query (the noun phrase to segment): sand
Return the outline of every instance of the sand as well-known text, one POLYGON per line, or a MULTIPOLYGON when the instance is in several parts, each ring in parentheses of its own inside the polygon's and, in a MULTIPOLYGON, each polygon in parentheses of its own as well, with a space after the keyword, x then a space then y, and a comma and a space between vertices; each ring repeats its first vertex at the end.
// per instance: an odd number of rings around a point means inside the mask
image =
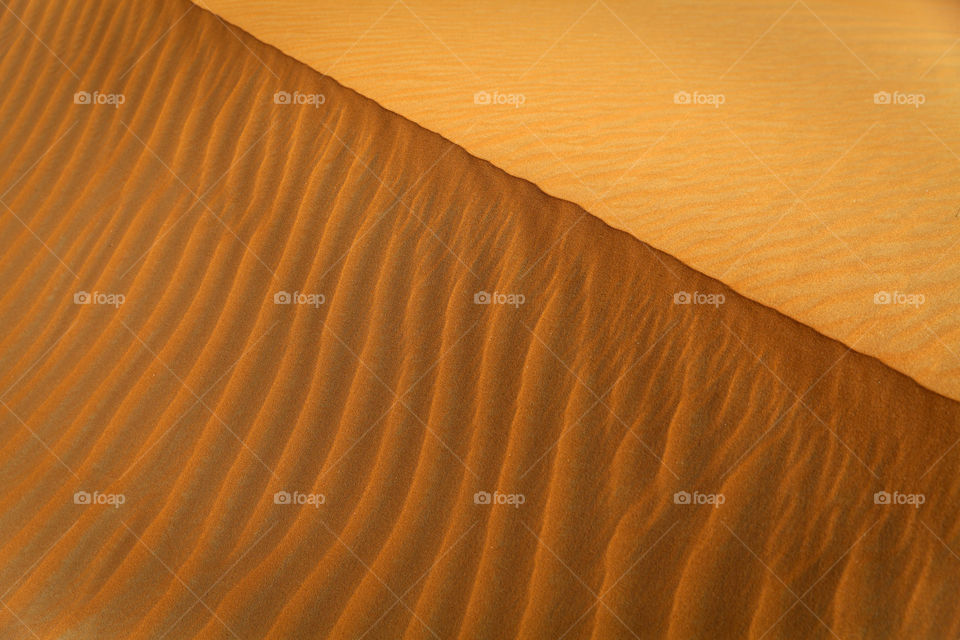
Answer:
POLYGON ((960 226, 956 185, 960 179, 960 128, 955 114, 960 103, 960 5, 942 0, 913 2, 737 1, 704 4, 607 0, 596 2, 445 2, 406 0, 337 4, 295 0, 196 0, 231 23, 515 175, 528 180, 743 293, 904 372, 935 390, 960 400, 960 226), (874 104, 877 91, 903 104, 874 104), (489 92, 491 104, 476 105, 476 92, 489 92), (892 304, 876 305, 874 295, 889 292, 892 304), (689 94, 691 104, 674 104, 677 92, 689 94))
POLYGON ((47 5, 15 0, 0 18, 8 53, 0 62, 6 95, 0 109, 0 239, 0 418, 5 438, 0 446, 0 638, 705 638, 952 637, 960 633, 958 496, 960 406, 882 363, 765 306, 382 107, 185 2, 138 1, 47 5), (323 104, 276 104, 277 91, 323 97, 323 104), (123 97, 123 104, 75 104, 80 91, 123 97))

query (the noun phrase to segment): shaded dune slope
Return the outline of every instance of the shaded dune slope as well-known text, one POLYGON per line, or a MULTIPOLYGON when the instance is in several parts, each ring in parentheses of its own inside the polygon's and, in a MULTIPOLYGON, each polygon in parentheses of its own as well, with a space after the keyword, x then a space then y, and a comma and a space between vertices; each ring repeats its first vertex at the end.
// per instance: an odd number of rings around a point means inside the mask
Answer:
POLYGON ((465 0, 371 0, 347 4, 310 0, 193 0, 230 23, 514 175, 531 180, 549 194, 578 204, 594 215, 744 294, 899 370, 939 393, 960 400, 960 218, 956 186, 960 181, 960 83, 960 4, 951 0, 914 0, 907 12, 898 0, 724 0, 708 3, 620 0, 487 1, 481 5, 465 0), (876 304, 880 292, 909 294, 923 296, 921 304, 876 304), (878 92, 894 93, 889 104, 874 103, 878 92))
POLYGON ((754 302, 392 113, 185 2, 12 3, 0 16, 2 101, 0 140, 0 322, 0 479, 0 638, 435 638, 943 637, 960 634, 955 595, 960 585, 960 533, 957 523, 960 406, 876 361, 754 302), (874 504, 875 491, 924 494, 923 506, 874 504), (77 91, 124 94, 122 106, 73 103, 77 91), (322 107, 274 103, 277 90, 326 97, 322 107), (677 292, 724 295, 721 305, 673 304, 677 292), (73 303, 76 292, 124 295, 123 305, 73 303), (480 291, 523 295, 523 304, 474 304, 480 291), (681 491, 723 495, 723 505, 675 503, 681 491), (323 505, 276 503, 275 493, 323 494, 323 505), (475 493, 522 494, 520 504, 476 504, 475 493), (124 497, 121 505, 76 503, 77 491, 124 497), (318 304, 275 304, 278 292, 295 292, 318 304))

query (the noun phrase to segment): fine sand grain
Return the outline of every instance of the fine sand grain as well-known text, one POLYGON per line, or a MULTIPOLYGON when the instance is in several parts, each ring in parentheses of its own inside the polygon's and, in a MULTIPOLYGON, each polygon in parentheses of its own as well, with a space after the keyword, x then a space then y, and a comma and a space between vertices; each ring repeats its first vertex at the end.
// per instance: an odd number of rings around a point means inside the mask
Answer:
POLYGON ((13 0, 1 15, 0 190, 0 427, 0 638, 74 639, 257 638, 942 638, 960 635, 960 531, 955 511, 960 492, 960 406, 880 362, 756 302, 382 107, 182 0, 36 3, 13 0), (277 91, 323 97, 323 105, 275 103, 277 91))
POLYGON ((960 194, 960 82, 960 4, 951 0, 729 0, 695 3, 626 0, 443 2, 432 0, 382 0, 342 3, 307 0, 196 0, 231 23, 515 175, 529 179, 550 194, 578 203, 591 213, 759 301, 887 363, 940 392, 960 400, 960 194), (488 92, 491 104, 475 104, 477 92, 488 92), (875 304, 874 295, 889 293, 891 304, 875 304), (890 104, 875 104, 874 94, 890 94, 890 104))

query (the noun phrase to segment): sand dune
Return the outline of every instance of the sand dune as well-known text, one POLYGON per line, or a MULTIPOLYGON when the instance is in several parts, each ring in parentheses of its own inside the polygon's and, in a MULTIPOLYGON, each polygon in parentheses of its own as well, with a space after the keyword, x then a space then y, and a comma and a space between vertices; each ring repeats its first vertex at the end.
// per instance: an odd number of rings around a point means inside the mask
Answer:
POLYGON ((0 16, 5 42, 0 140, 0 320, 0 414, 5 437, 0 448, 0 638, 643 638, 952 637, 960 632, 955 596, 960 583, 960 532, 957 521, 960 406, 879 362, 754 301, 384 108, 182 0, 44 4, 15 0, 0 16))
POLYGON ((596 2, 445 2, 397 0, 343 4, 305 1, 196 0, 230 22, 515 175, 529 179, 550 194, 576 202, 604 221, 830 336, 877 357, 941 393, 960 399, 960 259, 956 185, 960 179, 960 132, 955 114, 960 101, 960 6, 940 0, 913 2, 729 1, 705 4, 603 0, 596 2), (889 292, 892 304, 874 305, 874 295, 889 292), (475 105, 476 92, 490 93, 490 104, 475 105), (877 92, 890 94, 890 104, 874 104, 877 92), (674 104, 676 93, 689 96, 688 104, 674 104))

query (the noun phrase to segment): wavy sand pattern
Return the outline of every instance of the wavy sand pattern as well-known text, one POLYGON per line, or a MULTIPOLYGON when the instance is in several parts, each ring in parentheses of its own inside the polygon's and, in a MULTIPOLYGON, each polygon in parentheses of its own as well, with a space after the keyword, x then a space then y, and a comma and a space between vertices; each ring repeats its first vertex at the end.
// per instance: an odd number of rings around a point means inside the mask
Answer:
POLYGON ((960 99, 960 4, 949 1, 842 0, 728 0, 706 3, 617 0, 450 2, 427 0, 378 0, 343 4, 305 0, 195 0, 233 24, 513 174, 533 181, 548 193, 580 204, 589 212, 761 302, 893 366, 940 393, 960 400, 960 219, 960 129, 956 115, 960 99), (874 295, 883 292, 925 296, 923 304, 874 304, 874 295), (499 92, 505 104, 476 105, 473 98, 476 91, 499 92), (876 92, 885 92, 904 104, 874 104, 876 92), (675 104, 677 92, 689 94, 690 104, 675 104))
POLYGON ((19 0, 1 14, 3 99, 0 135, 0 321, 0 478, 0 638, 766 638, 955 637, 959 632, 960 534, 954 508, 960 493, 960 405, 884 365, 734 291, 342 86, 182 0, 41 4, 19 0), (277 90, 324 96, 323 106, 274 103, 277 90), (123 105, 74 103, 75 92, 123 95, 123 105), (474 303, 479 292, 496 292, 489 305, 474 303))

